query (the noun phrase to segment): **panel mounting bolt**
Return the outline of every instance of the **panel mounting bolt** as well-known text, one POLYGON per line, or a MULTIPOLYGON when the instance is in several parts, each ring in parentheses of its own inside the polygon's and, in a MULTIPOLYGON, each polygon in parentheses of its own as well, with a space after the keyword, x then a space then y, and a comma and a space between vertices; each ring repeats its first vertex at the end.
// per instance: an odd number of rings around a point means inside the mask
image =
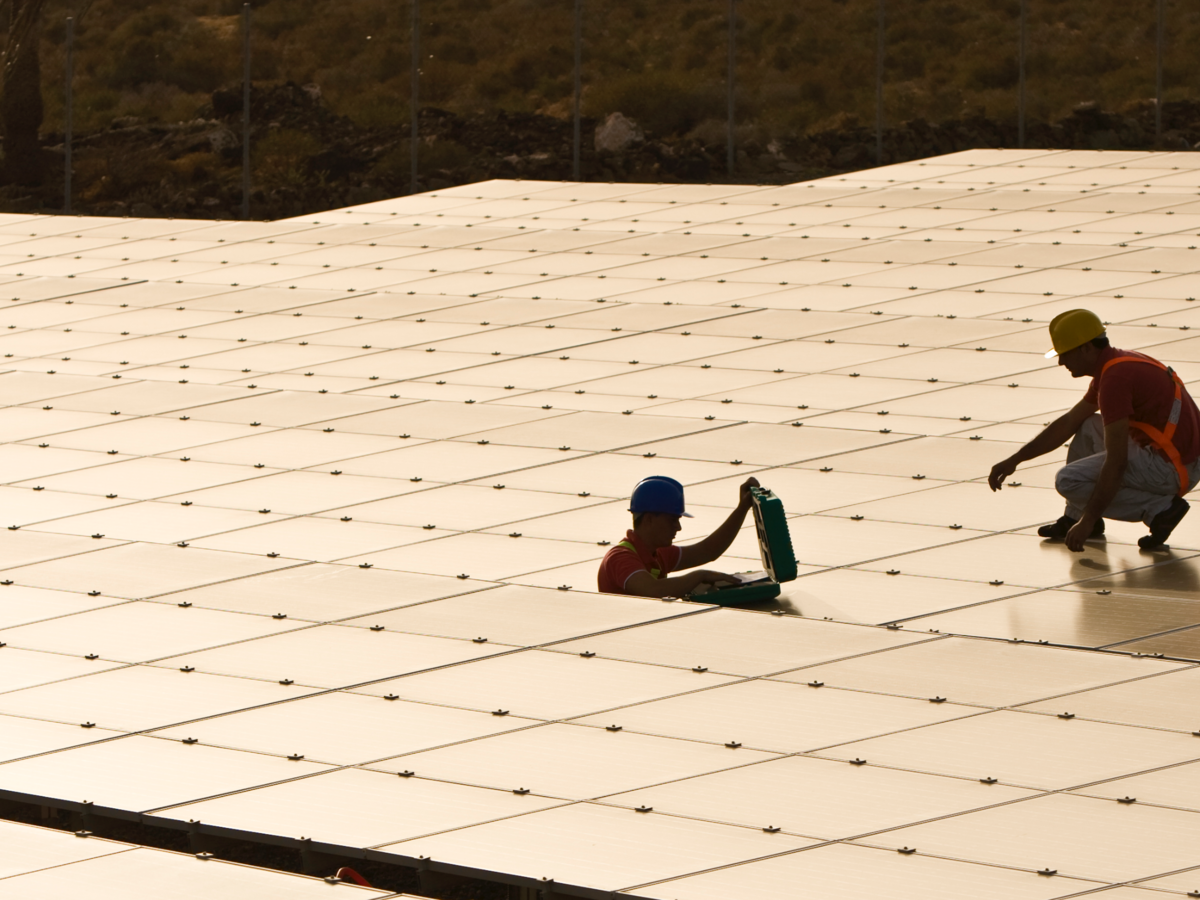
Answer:
POLYGON ((509 714, 508 710, 498 709, 491 712, 492 716, 505 716, 509 714))
POLYGON ((398 695, 392 694, 384 695, 383 699, 390 701, 399 700, 398 695))
POLYGON ((1121 798, 1117 798, 1117 802, 1124 804, 1132 804, 1136 802, 1136 798, 1129 796, 1121 798))
POLYGON ((292 754, 287 757, 289 761, 299 761, 304 759, 304 756, 300 754, 292 754))
POLYGON ((856 758, 849 761, 852 765, 858 766, 865 765, 867 761, 864 759, 856 758))
POLYGON ((946 702, 947 698, 940 696, 936 696, 928 699, 932 703, 938 704, 946 702))
POLYGON ((739 742, 731 741, 724 744, 727 749, 738 749, 743 745, 739 742))
POLYGON ((1057 874, 1057 869, 1044 868, 1046 869, 1038 870, 1037 874, 1043 876, 1053 876, 1057 874))
POLYGON ((807 683, 809 687, 815 688, 819 688, 824 686, 824 682, 818 680, 814 680, 807 683))
POLYGON ((179 671, 183 673, 190 673, 196 670, 191 666, 184 666, 180 667, 179 671))
POLYGON ((886 574, 891 575, 897 575, 901 574, 899 569, 891 569, 889 571, 888 569, 886 574))
POLYGON ((278 620, 286 619, 288 614, 282 613, 277 613, 272 615, 272 618, 278 620))
POLYGON ((189 745, 198 743, 198 739, 193 737, 188 737, 181 740, 182 744, 189 745))
POLYGON ((485 637, 475 637, 472 641, 479 644, 486 643, 489 639, 485 637))
POLYGON ((97 590, 93 590, 88 592, 88 596, 100 596, 101 592, 97 590))
POLYGON ((385 626, 381 625, 374 625, 370 626, 369 630, 373 632, 379 632, 385 630, 385 626))
POLYGON ((1004 584, 1003 580, 996 579, 990 581, 989 584, 993 586, 999 586, 1004 584))
POLYGON ((1062 719, 1067 720, 1075 718, 1075 714, 1067 712, 1064 712, 1057 715, 1058 718, 1062 719))
POLYGON ((529 789, 521 787, 522 788, 513 789, 511 792, 517 795, 525 795, 530 793, 529 789))
POLYGON ((634 811, 640 813, 647 813, 652 811, 653 807, 643 805, 643 806, 636 807, 634 811))
POLYGON ((85 722, 81 723, 80 727, 88 729, 95 727, 95 722, 85 722))
POLYGON ((592 658, 596 656, 595 652, 589 651, 584 651, 579 653, 579 656, 583 658, 592 658))
POLYGON ((359 569, 368 569, 373 567, 373 564, 364 562, 359 564, 359 569))
POLYGON ((905 846, 906 847, 898 848, 897 852, 904 855, 910 855, 916 853, 916 848, 912 848, 905 846))
POLYGON ((990 776, 979 779, 981 783, 990 785, 997 783, 997 779, 993 777, 990 776))
POLYGON ((287 686, 291 685, 295 682, 291 679, 284 678, 286 679, 281 679, 278 683, 282 685, 287 686))
POLYGON ((708 668, 704 666, 696 666, 691 669, 695 673, 704 673, 708 671, 708 668))
POLYGON ((188 608, 192 606, 192 603, 189 601, 183 601, 177 604, 180 608, 188 608))

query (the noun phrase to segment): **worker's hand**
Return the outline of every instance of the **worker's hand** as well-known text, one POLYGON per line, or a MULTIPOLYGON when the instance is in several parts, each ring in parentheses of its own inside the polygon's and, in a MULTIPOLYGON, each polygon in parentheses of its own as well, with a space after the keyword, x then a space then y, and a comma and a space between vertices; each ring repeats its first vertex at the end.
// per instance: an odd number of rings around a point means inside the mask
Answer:
POLYGON ((752 500, 750 490, 753 487, 761 487, 760 483, 755 477, 751 476, 739 487, 739 507, 749 509, 752 504, 752 500))
POLYGON ((1016 471, 1017 465, 1010 457, 994 465, 992 468, 988 478, 988 484, 993 492, 1001 490, 1003 486, 1004 481, 1016 471))
POLYGON ((694 581, 693 589, 701 584, 714 585, 719 582, 726 582, 733 583, 737 580, 732 576, 722 572, 711 570, 698 570, 689 574, 694 581))
POLYGON ((1080 552, 1084 549, 1085 541, 1089 539, 1095 526, 1095 522, 1085 515, 1066 533, 1065 542, 1068 549, 1074 552, 1080 552))

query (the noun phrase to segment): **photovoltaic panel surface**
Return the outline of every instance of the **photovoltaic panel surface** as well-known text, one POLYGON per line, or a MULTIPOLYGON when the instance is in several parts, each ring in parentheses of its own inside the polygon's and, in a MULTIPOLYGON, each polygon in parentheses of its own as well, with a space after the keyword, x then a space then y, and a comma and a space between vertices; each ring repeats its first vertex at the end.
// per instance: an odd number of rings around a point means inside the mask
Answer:
MULTIPOLYGON (((1116 344, 1169 362, 1190 387, 1198 380, 1199 164, 1186 154, 978 150, 783 187, 484 182, 271 224, 15 216, 3 219, 25 261, 0 287, 1 498, 8 517, 0 546, 0 795, 78 811, 83 803, 158 825, 288 843, 304 838, 333 850, 582 896, 791 898, 800 882, 832 898, 1146 896, 1191 890, 1187 872, 1200 870, 1194 680, 1200 665, 1200 519, 1185 518, 1162 551, 1140 551, 1141 524, 1114 522, 1079 554, 1035 535, 1063 509, 1053 484, 1062 449, 1017 470, 999 495, 987 491, 987 472, 1080 398, 1084 386, 1045 358, 1048 320, 1067 308, 1095 309, 1116 344), (625 532, 631 486, 653 473, 681 480, 692 513, 679 540, 692 543, 722 524, 748 476, 773 489, 786 507, 800 577, 751 611, 595 592, 598 560, 625 532)), ((166 878, 237 896, 265 896, 174 873, 195 859, 122 848, 56 865, 61 877, 128 859, 124 874, 81 875, 90 885, 166 878)), ((753 530, 745 525, 714 569, 760 568, 753 530)), ((43 892, 43 870, 4 877, 43 892)))

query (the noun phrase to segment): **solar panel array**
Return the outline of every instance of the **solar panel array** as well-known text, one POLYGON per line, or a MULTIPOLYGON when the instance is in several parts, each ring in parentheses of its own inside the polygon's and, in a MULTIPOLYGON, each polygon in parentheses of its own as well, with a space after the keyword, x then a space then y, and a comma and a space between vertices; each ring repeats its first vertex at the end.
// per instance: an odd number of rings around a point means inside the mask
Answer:
MULTIPOLYGON (((66 833, 53 829, 0 820, 0 834, 5 853, 0 860, 0 888, 8 900, 47 900, 85 896, 98 900, 124 900, 131 897, 175 897, 184 900, 204 900, 216 896, 237 900, 304 900, 329 897, 330 883, 320 879, 283 873, 216 860, 209 854, 183 854, 94 837, 88 832, 66 833)), ((410 896, 363 888, 337 881, 338 900, 364 900, 410 896)))
MULTIPOLYGON (((1080 397, 1083 386, 1043 358, 1051 316, 1079 305, 1098 311, 1118 346, 1148 352, 1197 382, 1200 169, 1192 154, 974 151, 788 187, 487 182, 271 224, 5 216, 0 222, 0 330, 5 520, 0 553, 0 796, 482 877, 574 895, 660 898, 793 897, 799 884, 821 897, 1064 897, 1092 891, 1121 900, 1200 890, 1200 745, 1194 699, 1200 651, 1200 517, 1185 518, 1164 552, 1139 551, 1140 526, 1118 523, 1078 555, 1033 534, 1062 510, 1052 481, 1062 453, 1021 469, 998 495, 983 484, 989 468, 1080 397), (594 593, 597 560, 628 526, 627 493, 639 477, 660 472, 687 484, 690 540, 720 524, 750 474, 783 498, 801 573, 776 602, 751 611, 594 593)), ((716 568, 759 568, 756 538, 748 526, 716 568)))

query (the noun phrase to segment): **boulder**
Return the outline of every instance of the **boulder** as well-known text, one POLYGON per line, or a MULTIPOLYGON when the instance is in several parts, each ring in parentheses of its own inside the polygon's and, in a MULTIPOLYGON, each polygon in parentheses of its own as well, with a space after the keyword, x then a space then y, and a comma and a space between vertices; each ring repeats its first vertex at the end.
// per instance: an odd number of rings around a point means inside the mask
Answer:
POLYGON ((601 152, 616 153, 621 153, 636 144, 642 143, 645 139, 644 131, 634 122, 618 112, 614 112, 607 117, 603 123, 596 127, 594 141, 596 150, 601 152))

